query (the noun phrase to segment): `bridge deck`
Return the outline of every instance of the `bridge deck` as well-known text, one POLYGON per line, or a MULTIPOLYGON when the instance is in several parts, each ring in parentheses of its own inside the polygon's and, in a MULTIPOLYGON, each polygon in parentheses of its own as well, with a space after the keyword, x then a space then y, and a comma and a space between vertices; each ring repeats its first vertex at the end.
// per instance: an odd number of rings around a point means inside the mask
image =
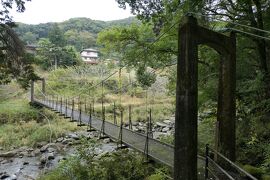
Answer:
MULTIPOLYGON (((148 155, 155 160, 160 162, 170 167, 173 167, 174 153, 174 148, 170 145, 159 141, 148 136, 148 155)), ((147 136, 144 134, 138 133, 128 129, 122 127, 122 142, 126 145, 143 153, 144 153, 147 136)), ((104 133, 111 138, 115 140, 119 139, 120 126, 107 121, 104 121, 104 133)), ((42 106, 61 112, 68 117, 71 117, 72 112, 71 108, 67 107, 67 113, 66 108, 63 104, 62 111, 60 104, 52 106, 52 103, 45 101, 35 99, 34 102, 42 106)), ((102 121, 96 117, 92 117, 92 127, 97 130, 101 130, 102 125, 102 121)), ((89 115, 82 111, 81 116, 81 122, 88 125, 89 119, 89 115)), ((74 109, 73 114, 73 119, 79 121, 79 111, 74 109)))

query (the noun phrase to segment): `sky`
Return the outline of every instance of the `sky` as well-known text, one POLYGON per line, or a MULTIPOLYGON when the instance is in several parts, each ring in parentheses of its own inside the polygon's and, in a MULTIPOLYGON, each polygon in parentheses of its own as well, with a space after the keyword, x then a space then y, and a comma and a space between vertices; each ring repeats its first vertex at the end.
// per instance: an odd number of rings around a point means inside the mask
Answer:
POLYGON ((25 12, 21 13, 17 12, 13 9, 11 14, 15 22, 20 22, 30 24, 36 24, 50 22, 61 22, 68 19, 78 17, 85 17, 90 18, 96 20, 101 20, 105 21, 121 19, 126 18, 132 16, 129 9, 125 10, 119 8, 117 2, 114 0, 33 0, 30 2, 26 2, 26 8, 25 12))

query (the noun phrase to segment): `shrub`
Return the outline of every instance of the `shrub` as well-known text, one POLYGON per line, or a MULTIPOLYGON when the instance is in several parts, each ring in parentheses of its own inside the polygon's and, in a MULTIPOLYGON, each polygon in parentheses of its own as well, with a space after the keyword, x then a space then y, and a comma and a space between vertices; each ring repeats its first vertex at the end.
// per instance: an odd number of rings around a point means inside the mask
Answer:
POLYGON ((96 141, 91 141, 83 140, 82 145, 78 149, 78 153, 74 156, 69 158, 61 163, 60 166, 46 175, 40 178, 40 180, 54 180, 63 179, 67 180, 80 179, 85 179, 94 180, 98 179, 103 180, 137 180, 144 179, 154 173, 152 166, 145 163, 143 157, 139 154, 133 151, 125 150, 121 150, 114 152, 101 155, 96 155, 95 150, 100 145, 97 145, 96 141))

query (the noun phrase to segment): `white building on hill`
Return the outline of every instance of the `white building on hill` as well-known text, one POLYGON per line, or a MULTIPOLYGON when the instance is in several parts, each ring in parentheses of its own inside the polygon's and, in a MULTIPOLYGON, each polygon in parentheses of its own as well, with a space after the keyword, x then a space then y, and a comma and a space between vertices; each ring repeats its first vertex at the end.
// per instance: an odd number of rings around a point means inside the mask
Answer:
POLYGON ((99 63, 98 58, 98 51, 94 49, 88 48, 90 49, 85 49, 80 52, 81 57, 84 62, 88 64, 97 64, 99 63))

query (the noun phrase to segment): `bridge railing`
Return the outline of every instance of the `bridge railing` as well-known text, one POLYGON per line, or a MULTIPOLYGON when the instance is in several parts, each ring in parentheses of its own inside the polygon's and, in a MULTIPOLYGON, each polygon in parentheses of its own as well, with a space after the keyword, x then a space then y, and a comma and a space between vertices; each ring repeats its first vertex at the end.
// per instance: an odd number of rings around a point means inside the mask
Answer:
POLYGON ((217 151, 212 148, 211 149, 207 143, 205 151, 205 179, 208 179, 210 174, 211 175, 216 179, 227 179, 231 180, 244 179, 257 180, 257 178, 256 178, 250 174, 233 162, 217 151))

